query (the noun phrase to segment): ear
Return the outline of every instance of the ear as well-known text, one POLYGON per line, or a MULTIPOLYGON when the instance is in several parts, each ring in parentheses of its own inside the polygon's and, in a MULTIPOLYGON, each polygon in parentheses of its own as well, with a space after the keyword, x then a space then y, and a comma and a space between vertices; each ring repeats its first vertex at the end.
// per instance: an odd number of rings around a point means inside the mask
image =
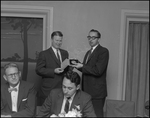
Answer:
POLYGON ((21 77, 21 71, 19 71, 19 77, 21 77))
POLYGON ((7 81, 6 75, 3 75, 3 78, 7 81))
POLYGON ((77 85, 77 90, 81 89, 80 88, 80 85, 77 85))

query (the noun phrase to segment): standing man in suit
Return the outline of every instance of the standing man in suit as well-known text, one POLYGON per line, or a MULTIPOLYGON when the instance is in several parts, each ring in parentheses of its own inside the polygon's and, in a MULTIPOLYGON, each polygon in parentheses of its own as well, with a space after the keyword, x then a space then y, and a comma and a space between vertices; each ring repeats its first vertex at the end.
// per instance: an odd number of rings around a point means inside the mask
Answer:
POLYGON ((42 81, 40 91, 39 89, 38 96, 39 100, 38 101, 39 105, 42 105, 45 100, 49 94, 52 89, 57 88, 61 88, 62 78, 62 76, 64 72, 65 71, 60 68, 62 62, 69 57, 69 55, 67 51, 62 49, 60 49, 61 45, 62 45, 63 35, 60 31, 56 31, 51 34, 51 36, 52 46, 48 49, 41 52, 40 51, 39 57, 37 61, 36 69, 36 73, 42 77, 42 81))
POLYGON ((109 52, 107 48, 103 47, 99 44, 99 41, 101 37, 101 35, 99 31, 92 29, 87 37, 87 38, 89 42, 89 46, 90 44, 91 48, 86 54, 83 61, 83 64, 79 63, 78 63, 73 67, 75 67, 81 71, 82 71, 82 75, 83 81, 82 80, 83 85, 82 86, 84 91, 88 93, 92 96, 92 100, 95 111, 97 116, 102 117, 103 115, 103 108, 107 94, 106 77, 106 73, 108 64, 109 56, 109 52))
POLYGON ((18 67, 17 64, 13 63, 9 63, 4 66, 4 70, 5 74, 3 75, 4 79, 8 82, 3 85, 1 85, 1 117, 33 117, 35 114, 36 108, 35 110, 36 104, 36 92, 34 86, 35 85, 28 82, 24 81, 20 79, 21 77, 21 72, 18 67))
POLYGON ((81 111, 82 117, 96 117, 94 109, 92 104, 91 97, 90 95, 80 90, 80 81, 81 83, 80 77, 77 73, 72 71, 67 71, 69 72, 65 73, 64 78, 63 76, 62 88, 58 89, 53 89, 50 93, 48 97, 47 97, 40 110, 38 116, 47 117, 51 116, 52 117, 64 117, 65 114, 68 113, 69 110, 75 109, 81 111))

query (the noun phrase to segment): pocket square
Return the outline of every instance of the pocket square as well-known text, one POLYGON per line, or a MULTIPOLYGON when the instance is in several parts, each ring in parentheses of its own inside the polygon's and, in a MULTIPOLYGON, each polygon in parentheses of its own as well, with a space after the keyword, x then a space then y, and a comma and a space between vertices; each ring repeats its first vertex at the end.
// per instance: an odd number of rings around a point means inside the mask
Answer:
POLYGON ((80 109, 80 105, 75 105, 75 106, 79 111, 80 109))
POLYGON ((26 98, 24 99, 22 99, 22 101, 26 101, 28 99, 26 98))

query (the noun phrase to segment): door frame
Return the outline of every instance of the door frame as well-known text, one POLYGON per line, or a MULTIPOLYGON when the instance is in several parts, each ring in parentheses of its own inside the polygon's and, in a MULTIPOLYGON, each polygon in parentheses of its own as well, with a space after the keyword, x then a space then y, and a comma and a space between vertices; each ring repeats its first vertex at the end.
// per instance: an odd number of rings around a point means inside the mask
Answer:
POLYGON ((126 73, 127 65, 127 55, 128 39, 129 23, 130 21, 134 21, 149 22, 149 11, 145 10, 127 10, 123 9, 121 12, 121 17, 120 34, 120 44, 119 57, 118 78, 118 86, 119 84, 117 91, 118 89, 117 93, 118 93, 117 99, 120 100, 125 100, 126 81, 126 75, 127 71, 126 73))

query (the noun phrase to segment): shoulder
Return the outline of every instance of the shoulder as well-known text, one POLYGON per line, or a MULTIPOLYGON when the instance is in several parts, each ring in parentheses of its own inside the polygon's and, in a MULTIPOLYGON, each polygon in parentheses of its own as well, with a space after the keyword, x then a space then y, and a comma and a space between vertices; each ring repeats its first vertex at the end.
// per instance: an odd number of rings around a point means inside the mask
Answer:
POLYGON ((86 99, 91 99, 91 95, 81 90, 79 92, 81 98, 86 99))
POLYGON ((8 83, 3 83, 5 84, 1 84, 1 91, 7 88, 8 88, 8 83))
POLYGON ((101 47, 99 48, 105 51, 109 51, 108 50, 106 47, 99 45, 101 47))
POLYGON ((100 45, 98 45, 98 47, 97 51, 100 53, 109 53, 109 50, 107 48, 100 45))
POLYGON ((52 94, 55 95, 53 94, 59 95, 57 94, 62 93, 62 89, 60 88, 55 89, 51 90, 51 94, 52 94))
POLYGON ((35 84, 27 81, 21 80, 20 82, 22 83, 20 84, 24 86, 28 88, 35 86, 33 85, 35 84))
POLYGON ((68 51, 63 49, 60 49, 61 52, 68 53, 68 51))
POLYGON ((52 48, 51 47, 47 49, 40 52, 40 54, 46 53, 50 51, 52 48))

